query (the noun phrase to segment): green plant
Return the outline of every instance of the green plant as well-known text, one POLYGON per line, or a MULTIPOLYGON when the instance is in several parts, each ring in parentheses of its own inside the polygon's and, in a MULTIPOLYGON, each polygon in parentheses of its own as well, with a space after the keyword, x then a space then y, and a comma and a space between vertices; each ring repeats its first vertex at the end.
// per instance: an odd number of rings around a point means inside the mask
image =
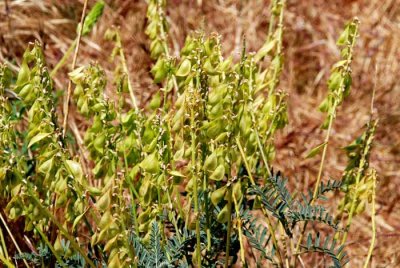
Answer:
MULTIPOLYGON (((338 108, 350 91, 353 50, 358 33, 358 20, 352 20, 337 42, 342 48, 342 60, 334 65, 328 84, 329 94, 319 109, 329 114, 322 127, 328 130, 325 141, 310 152, 308 157, 315 157, 322 149, 322 158, 314 189, 304 194, 293 194, 282 172, 274 172, 271 164, 275 154, 274 139, 276 132, 288 123, 286 93, 277 89, 283 65, 283 38, 284 0, 275 0, 272 4, 272 15, 265 44, 255 53, 248 53, 245 39, 239 62, 223 58, 220 37, 197 32, 187 38, 178 59, 170 55, 168 45, 168 27, 165 12, 166 0, 150 0, 147 13, 148 25, 146 32, 151 40, 150 53, 155 62, 151 70, 156 84, 160 87, 146 108, 139 109, 130 80, 121 38, 116 28, 107 32, 106 39, 114 43, 113 60, 117 59, 113 84, 116 98, 104 96, 107 80, 103 69, 97 63, 75 68, 69 73, 70 83, 75 85, 73 99, 77 110, 89 123, 89 128, 79 130, 84 133, 82 145, 79 131, 66 136, 66 123, 61 130, 57 109, 58 100, 39 44, 31 45, 26 51, 17 79, 4 65, 0 73, 1 112, 0 127, 0 161, 1 201, 7 204, 5 211, 9 220, 23 219, 25 229, 39 248, 38 252, 20 253, 13 259, 23 259, 36 266, 49 262, 58 265, 125 267, 202 267, 232 266, 235 262, 247 267, 251 262, 246 253, 251 251, 258 266, 265 266, 267 262, 279 267, 295 266, 298 256, 308 253, 321 253, 330 257, 334 267, 343 267, 349 260, 344 248, 353 217, 361 212, 367 201, 375 196, 376 174, 368 168, 368 158, 377 122, 371 120, 364 135, 346 149, 349 156, 349 163, 341 180, 322 181, 322 173, 333 122, 338 108), (327 192, 344 191, 344 199, 339 205, 337 215, 316 202, 327 200, 327 192), (10 101, 4 91, 11 88, 22 99, 10 101), (132 102, 125 102, 124 93, 129 93, 132 102)), ((5 234, 1 233, 0 258, 9 268, 14 266, 4 241, 5 234)), ((94 23, 101 13, 100 5, 90 17, 94 23)), ((68 96, 63 104, 68 106, 68 96)))

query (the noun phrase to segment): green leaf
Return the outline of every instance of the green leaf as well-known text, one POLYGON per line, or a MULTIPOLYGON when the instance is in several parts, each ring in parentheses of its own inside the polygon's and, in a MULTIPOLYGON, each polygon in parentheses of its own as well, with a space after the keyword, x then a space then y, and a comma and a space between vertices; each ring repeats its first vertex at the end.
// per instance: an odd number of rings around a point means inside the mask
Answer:
POLYGON ((270 41, 265 43, 260 49, 257 53, 254 58, 255 60, 255 62, 257 62, 261 60, 263 58, 275 47, 277 41, 278 40, 274 39, 270 41))
POLYGON ((72 231, 74 231, 75 227, 83 217, 86 212, 86 211, 84 212, 75 218, 74 223, 73 221, 72 231))
POLYGON ((323 148, 326 144, 326 142, 323 143, 317 146, 310 150, 305 158, 307 158, 305 159, 311 158, 315 156, 320 153, 323 148))
POLYGON ((180 172, 175 170, 167 172, 172 176, 177 177, 183 177, 181 178, 187 177, 180 172))
POLYGON ((50 133, 40 133, 38 134, 31 139, 28 145, 28 148, 35 144, 36 143, 44 139, 50 135, 52 134, 50 133))
POLYGON ((92 29, 101 16, 102 16, 105 4, 104 1, 98 1, 89 12, 85 19, 82 31, 82 35, 84 36, 90 33, 92 29))

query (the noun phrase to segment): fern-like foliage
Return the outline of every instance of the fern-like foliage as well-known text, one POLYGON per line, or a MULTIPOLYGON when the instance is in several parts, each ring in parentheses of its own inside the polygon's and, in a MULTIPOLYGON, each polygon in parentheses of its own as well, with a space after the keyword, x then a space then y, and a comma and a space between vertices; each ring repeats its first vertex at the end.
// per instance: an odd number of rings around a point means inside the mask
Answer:
MULTIPOLYGON (((325 196, 326 193, 340 190, 342 186, 342 181, 340 180, 329 180, 325 183, 321 182, 317 190, 317 194, 316 199, 322 200, 326 201, 327 199, 325 196)), ((306 203, 310 204, 313 198, 313 192, 309 188, 307 194, 307 195, 302 194, 303 201, 306 203)))
POLYGON ((292 222, 292 228, 297 223, 301 221, 307 222, 310 221, 315 221, 319 222, 324 223, 329 226, 336 230, 338 229, 338 223, 334 221, 334 219, 326 210, 323 206, 318 205, 314 206, 307 203, 303 204, 299 203, 298 205, 298 209, 295 211, 290 211, 289 216, 292 222))
POLYGON ((332 267, 336 268, 340 268, 345 266, 349 260, 347 256, 346 252, 343 251, 344 247, 345 246, 341 246, 335 250, 336 244, 336 240, 334 239, 331 240, 329 235, 325 237, 323 244, 319 233, 317 233, 314 240, 311 232, 307 238, 307 244, 301 247, 305 250, 299 254, 310 252, 315 252, 322 253, 328 255, 332 259, 333 265, 332 267))
POLYGON ((263 206, 272 213, 272 215, 278 219, 282 224, 287 234, 292 238, 292 233, 289 227, 288 219, 286 215, 292 209, 293 201, 292 196, 286 186, 287 180, 282 178, 279 172, 275 175, 270 176, 267 180, 267 184, 263 187, 259 187, 258 185, 254 185, 249 188, 249 195, 256 195, 260 200, 263 206))
MULTIPOLYGON (((49 265, 54 259, 56 268, 61 267, 82 268, 86 267, 86 263, 84 259, 81 254, 77 253, 70 255, 69 251, 73 250, 70 247, 70 242, 62 239, 61 242, 62 250, 61 259, 63 263, 56 262, 54 256, 47 245, 40 243, 37 249, 37 252, 22 252, 20 255, 19 253, 14 256, 14 260, 26 260, 33 267, 49 267, 49 265)), ((105 263, 98 262, 94 261, 98 267, 105 267, 105 263)), ((89 256, 93 256, 93 252, 89 252, 89 256)))
POLYGON ((244 234, 247 238, 252 248, 256 249, 257 250, 261 253, 261 259, 266 259, 273 263, 274 263, 273 257, 276 249, 272 249, 269 253, 267 249, 271 239, 270 233, 266 227, 261 224, 257 224, 257 219, 252 218, 254 219, 248 220, 244 226, 244 234))
POLYGON ((135 234, 132 234, 130 240, 131 243, 134 248, 136 255, 138 258, 138 267, 150 267, 165 268, 174 267, 170 263, 167 258, 164 250, 161 244, 161 237, 160 228, 156 220, 151 223, 150 241, 148 247, 145 246, 135 234))

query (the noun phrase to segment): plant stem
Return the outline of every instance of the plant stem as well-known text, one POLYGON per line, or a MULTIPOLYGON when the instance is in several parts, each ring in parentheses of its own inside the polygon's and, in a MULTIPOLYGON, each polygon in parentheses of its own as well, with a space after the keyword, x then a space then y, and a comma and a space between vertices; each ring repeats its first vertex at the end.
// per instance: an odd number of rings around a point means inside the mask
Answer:
MULTIPOLYGON (((4 226, 11 238, 15 246, 19 253, 20 254, 22 254, 22 252, 13 235, 12 234, 12 233, 8 227, 7 223, 6 222, 1 213, 0 214, 0 218, 4 226)), ((2 242, 4 245, 4 240, 2 231, 0 229, 1 240, 2 238, 2 242)), ((24 259, 23 261, 25 265, 25 266, 29 268, 29 266, 26 260, 24 259)), ((4 257, 8 258, 8 254, 6 249, 4 246, 5 255, 7 255, 4 257)))
MULTIPOLYGON (((276 237, 275 229, 272 227, 272 223, 267 212, 264 207, 262 207, 262 211, 266 218, 266 222, 268 227, 269 233, 270 231, 272 241, 277 253, 279 261, 279 266, 282 267, 283 265, 283 261, 278 244, 276 237)), ((244 163, 252 185, 256 185, 253 177, 251 173, 251 170, 248 163, 244 153, 244 151, 241 144, 237 136, 236 140, 236 144, 237 144, 242 157, 242 159, 244 163)))
POLYGON ((138 110, 138 107, 135 95, 134 94, 130 78, 129 72, 126 61, 125 55, 123 49, 121 38, 118 30, 116 30, 116 43, 119 49, 120 58, 122 65, 123 70, 127 77, 127 84, 131 100, 133 105, 136 110, 138 110))
MULTIPOLYGON (((81 19, 80 24, 81 25, 79 31, 77 39, 77 43, 75 49, 75 51, 71 67, 72 72, 75 68, 76 63, 78 54, 79 52, 80 43, 82 34, 84 21, 85 19, 88 0, 85 0, 84 3, 81 19)), ((72 91, 72 82, 70 79, 68 83, 67 94, 67 98, 65 99, 64 106, 64 112, 63 131, 62 135, 64 139, 66 137, 65 136, 67 128, 68 117, 69 109, 69 103, 72 91)))
POLYGON ((372 228, 372 234, 371 243, 368 252, 368 254, 365 261, 364 268, 367 268, 372 255, 375 243, 376 237, 376 224, 375 219, 376 209, 375 205, 376 193, 376 177, 374 173, 372 176, 373 181, 372 194, 372 202, 371 200, 372 206, 371 216, 372 228))
POLYGON ((195 119, 194 110, 192 106, 191 111, 191 158, 192 170, 193 190, 194 208, 195 214, 196 228, 196 249, 197 253, 196 258, 196 262, 198 267, 201 267, 201 244, 199 215, 198 192, 197 177, 196 170, 197 172, 196 153, 196 141, 195 128, 196 130, 195 123, 195 119))
POLYGON ((40 229, 40 228, 35 225, 35 228, 36 230, 40 235, 44 241, 47 246, 48 246, 50 250, 53 254, 58 262, 62 267, 66 267, 66 265, 62 260, 61 258, 52 245, 49 241, 46 236, 40 229))
POLYGON ((223 267, 228 268, 229 266, 230 248, 231 239, 232 221, 232 185, 228 186, 228 194, 227 192, 228 198, 227 202, 228 210, 227 214, 229 215, 228 219, 227 234, 226 248, 225 255, 226 253, 225 260, 225 266, 223 267))
POLYGON ((240 248, 240 259, 243 267, 246 267, 245 252, 243 239, 242 222, 241 218, 240 217, 240 209, 238 201, 235 196, 236 195, 233 195, 233 199, 235 207, 237 218, 239 236, 240 248))
POLYGON ((345 228, 341 243, 341 245, 344 245, 347 239, 348 234, 353 218, 356 207, 356 202, 358 198, 358 194, 360 181, 362 178, 363 172, 367 163, 367 161, 366 157, 369 150, 370 144, 372 140, 372 135, 371 135, 366 142, 366 145, 362 154, 358 168, 355 180, 354 187, 354 193, 352 197, 351 203, 351 207, 349 213, 349 214, 345 228))
POLYGON ((59 62, 56 65, 50 73, 51 78, 54 78, 59 69, 64 66, 66 62, 76 47, 77 41, 77 39, 74 39, 70 46, 59 62))

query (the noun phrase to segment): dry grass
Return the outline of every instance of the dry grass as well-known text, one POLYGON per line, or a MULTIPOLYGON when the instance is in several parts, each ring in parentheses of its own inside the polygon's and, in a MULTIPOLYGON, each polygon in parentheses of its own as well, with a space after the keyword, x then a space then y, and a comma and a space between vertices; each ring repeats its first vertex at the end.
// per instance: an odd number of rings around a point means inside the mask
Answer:
MULTIPOLYGON (((286 30, 284 37, 286 61, 280 87, 289 93, 290 124, 279 136, 276 142, 278 154, 274 165, 285 172, 292 184, 299 190, 306 189, 315 179, 319 158, 304 160, 305 153, 323 139, 323 132, 319 129, 323 116, 315 109, 327 92, 326 83, 330 67, 339 57, 335 42, 338 34, 346 21, 356 15, 361 21, 360 38, 357 46, 353 68, 354 83, 351 94, 339 111, 329 149, 325 177, 338 178, 346 163, 346 158, 340 148, 350 142, 361 133, 361 129, 368 119, 373 88, 376 83, 374 111, 380 119, 370 164, 378 169, 379 181, 377 201, 378 213, 377 220, 378 238, 372 261, 372 267, 398 267, 400 263, 400 238, 399 188, 400 180, 400 84, 398 78, 400 71, 400 0, 331 0, 300 1, 288 0, 285 22, 286 30)), ((65 52, 75 36, 75 29, 83 4, 78 1, 47 1, 0 1, 0 61, 7 61, 16 67, 27 43, 37 38, 44 44, 49 66, 54 66, 65 52)), ((168 7, 171 41, 174 53, 178 52, 187 34, 196 29, 203 29, 207 32, 217 32, 222 35, 227 54, 240 49, 242 35, 246 36, 249 51, 260 48, 266 34, 269 1, 231 1, 225 0, 211 1, 190 1, 170 0, 168 7)), ((111 25, 120 26, 128 63, 135 90, 141 104, 146 103, 155 87, 148 72, 152 63, 148 55, 148 41, 144 34, 146 1, 110 1, 103 17, 89 38, 84 37, 78 65, 97 59, 110 75, 114 65, 108 61, 111 45, 103 40, 104 31, 111 25)), ((369 244, 370 223, 368 216, 358 217, 352 228, 349 247, 353 267, 360 267, 365 257, 369 244)), ((59 72, 56 82, 60 90, 65 88, 65 72, 59 72)))

